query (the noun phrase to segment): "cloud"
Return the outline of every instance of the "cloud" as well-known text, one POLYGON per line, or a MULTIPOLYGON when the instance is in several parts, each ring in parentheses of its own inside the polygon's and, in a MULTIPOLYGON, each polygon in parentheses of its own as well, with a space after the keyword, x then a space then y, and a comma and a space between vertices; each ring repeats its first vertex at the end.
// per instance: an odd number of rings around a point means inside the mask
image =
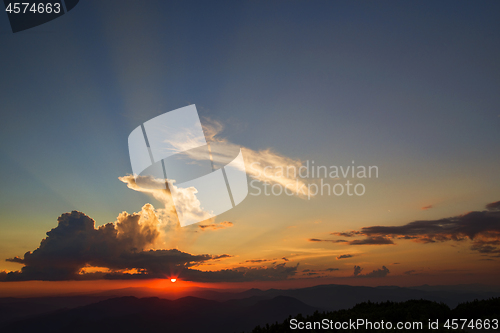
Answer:
POLYGON ((325 271, 330 272, 337 271, 340 269, 338 268, 328 268, 323 271, 325 271))
MULTIPOLYGON (((415 242, 424 243, 434 243, 439 242, 454 241, 458 242, 467 240, 472 242, 471 249, 480 253, 491 254, 500 253, 500 204, 498 201, 486 205, 487 210, 483 211, 474 211, 456 216, 434 220, 420 220, 411 222, 404 225, 396 226, 376 226, 364 227, 357 231, 338 232, 330 233, 333 235, 348 237, 359 235, 367 236, 366 238, 353 240, 348 243, 350 245, 365 245, 394 244, 393 239, 411 240, 415 242)), ((309 241, 322 241, 319 239, 312 239, 309 241)))
POLYGON ((246 260, 245 263, 258 263, 274 261, 276 259, 249 259, 251 260, 246 260))
POLYGON ((271 262, 275 263, 276 262, 279 260, 284 260, 282 261, 287 262, 290 260, 284 257, 283 258, 263 259, 250 259, 245 261, 244 263, 256 263, 271 262))
POLYGON ((311 276, 313 275, 317 275, 323 272, 331 272, 341 270, 338 268, 325 268, 327 269, 318 270, 306 269, 302 270, 303 275, 311 276))
POLYGON ((358 231, 348 231, 346 232, 332 232, 331 235, 346 237, 352 237, 356 235, 358 235, 361 233, 358 231))
POLYGON ((448 240, 461 240, 466 237, 472 239, 477 236, 486 233, 494 233, 496 234, 500 232, 500 212, 492 211, 474 211, 459 216, 435 220, 414 221, 402 226, 381 226, 365 227, 360 230, 364 235, 382 235, 411 236, 420 236, 424 238, 424 242, 431 240, 443 241, 448 240))
POLYGON ((168 180, 168 184, 169 190, 163 189, 142 187, 138 185, 136 179, 143 184, 149 182, 155 182, 160 181, 149 176, 140 176, 126 175, 128 176, 119 177, 118 179, 127 185, 128 188, 150 195, 164 205, 164 209, 158 211, 167 223, 178 225, 178 215, 183 216, 184 220, 205 221, 213 221, 213 215, 202 208, 200 202, 196 196, 197 190, 193 187, 185 188, 177 187, 175 184, 176 180, 168 180), (174 206, 174 198, 176 203, 174 206))
POLYGON ((410 271, 405 271, 404 274, 409 275, 411 275, 417 271, 415 270, 408 270, 410 271))
POLYGON ((337 256, 336 259, 339 260, 349 258, 351 258, 355 255, 349 254, 342 254, 344 255, 337 256))
POLYGON ((296 274, 298 266, 286 266, 286 262, 282 264, 274 265, 270 267, 260 268, 241 267, 216 271, 203 271, 192 269, 185 270, 178 276, 184 280, 202 282, 242 282, 259 280, 260 281, 273 281, 284 280, 296 274))
POLYGON ((203 231, 210 230, 216 230, 228 228, 233 226, 234 224, 231 222, 227 221, 223 221, 218 224, 200 225, 197 226, 203 231))
POLYGON ((24 256, 7 259, 7 261, 23 264, 21 271, 5 272, 0 275, 0 281, 50 280, 127 279, 166 278, 173 275, 192 281, 244 281, 285 279, 295 274, 298 265, 286 267, 286 263, 256 268, 240 267, 218 271, 202 271, 194 268, 198 265, 231 257, 229 254, 214 255, 206 254, 195 255, 175 249, 152 249, 160 235, 160 222, 152 205, 146 204, 140 213, 129 214, 124 212, 118 216, 117 221, 96 228, 94 220, 80 211, 62 214, 58 219, 58 225, 47 233, 47 237, 41 241, 40 246, 32 252, 26 252, 24 256), (84 273, 86 267, 105 267, 107 272, 84 273))
POLYGON ((314 238, 310 238, 312 239, 308 239, 308 241, 313 242, 324 242, 341 243, 345 243, 349 241, 343 240, 325 240, 314 238))
POLYGON ((383 265, 381 269, 373 270, 372 272, 365 274, 360 274, 363 269, 359 266, 354 265, 354 271, 353 275, 356 277, 365 278, 376 278, 385 277, 390 273, 389 269, 388 269, 384 266, 383 265))
POLYGON ((228 163, 236 157, 241 147, 241 149, 244 161, 244 165, 237 165, 240 169, 245 171, 251 177, 259 181, 274 184, 278 184, 284 187, 288 187, 300 197, 305 198, 315 196, 310 191, 303 179, 299 177, 297 170, 303 166, 303 162, 297 159, 293 159, 280 154, 269 149, 258 150, 254 150, 236 145, 221 137, 220 135, 224 128, 223 124, 206 117, 202 125, 206 139, 210 147, 210 155, 201 152, 203 150, 184 150, 186 146, 190 146, 192 141, 198 142, 199 138, 195 138, 191 135, 187 135, 186 138, 181 137, 169 142, 175 148, 177 152, 181 152, 193 159, 200 161, 205 160, 211 155, 213 161, 218 161, 223 165, 228 163), (297 188, 302 189, 294 191, 297 188))
POLYGON ((32 252, 26 252, 23 258, 15 257, 6 261, 21 263, 25 265, 20 274, 27 279, 54 280, 70 279, 77 276, 81 268, 88 264, 96 266, 121 266, 117 261, 124 252, 132 254, 154 245, 160 234, 158 227, 159 222, 156 218, 153 207, 148 204, 143 207, 142 212, 135 214, 121 213, 115 223, 109 223, 96 229, 94 220, 83 213, 75 211, 61 215, 58 219, 58 226, 47 233, 47 238, 42 240, 39 247, 32 252), (112 258, 114 261, 102 264, 112 258))
POLYGON ((381 245, 394 244, 393 241, 387 238, 379 236, 375 236, 377 237, 368 237, 364 239, 358 240, 354 240, 349 242, 349 245, 381 245))
MULTIPOLYGON (((176 224, 180 216, 185 221, 213 221, 213 214, 203 209, 196 195, 197 189, 193 187, 184 188, 176 185, 176 179, 167 179, 169 190, 163 189, 165 180, 154 178, 150 176, 141 176, 128 175, 118 178, 130 189, 147 194, 153 197, 164 205, 163 218, 172 224, 176 224)), ((248 148, 241 147, 244 163, 233 165, 244 171, 250 176, 258 181, 281 185, 289 188, 300 197, 307 198, 314 196, 302 178, 297 174, 287 172, 288 168, 296 171, 304 164, 299 160, 290 158, 279 154, 269 149, 256 151, 248 148)), ((222 124, 206 118, 203 128, 207 140, 210 153, 205 145, 200 147, 204 149, 186 149, 190 147, 204 144, 205 139, 197 134, 185 133, 178 137, 170 138, 168 142, 173 147, 172 152, 189 157, 194 161, 203 161, 213 163, 217 165, 224 165, 232 161, 239 154, 240 146, 231 143, 218 136, 223 129, 222 124)))
MULTIPOLYGON (((480 252, 478 253, 489 254, 493 254, 500 253, 500 249, 497 247, 490 245, 488 245, 488 242, 482 243, 477 242, 471 246, 471 249, 480 252)), ((490 242, 491 244, 500 245, 500 241, 493 241, 495 242, 490 242)))
POLYGON ((493 202, 486 205, 486 209, 492 211, 500 211, 500 201, 495 201, 497 202, 493 202))
POLYGON ((427 210, 433 208, 433 205, 427 205, 429 206, 425 206, 420 209, 422 210, 427 210))

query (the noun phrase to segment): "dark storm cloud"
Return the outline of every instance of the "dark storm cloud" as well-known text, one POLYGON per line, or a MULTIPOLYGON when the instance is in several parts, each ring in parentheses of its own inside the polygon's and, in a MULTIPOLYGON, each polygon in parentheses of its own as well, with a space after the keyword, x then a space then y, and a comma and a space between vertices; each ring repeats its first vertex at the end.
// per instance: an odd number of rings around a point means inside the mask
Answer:
POLYGON ((246 267, 210 272, 199 271, 193 267, 202 263, 224 259, 232 256, 226 254, 218 255, 201 254, 195 255, 174 249, 164 250, 147 250, 159 237, 159 224, 152 205, 145 205, 140 213, 135 214, 121 213, 115 223, 111 223, 95 228, 95 221, 83 213, 75 211, 61 215, 58 219, 58 226, 49 231, 36 250, 25 253, 24 258, 16 257, 7 259, 7 261, 24 264, 20 272, 1 272, 0 281, 51 280, 121 279, 163 278, 180 273, 185 280, 198 281, 243 281, 284 279, 295 274, 297 266, 287 268, 284 264, 261 268, 250 268, 246 267), (82 273, 82 269, 88 266, 108 268, 112 272, 82 273), (138 273, 123 272, 130 270, 138 273))
POLYGON ((383 265, 381 269, 373 270, 372 272, 365 274, 360 274, 363 269, 359 266, 355 265, 353 274, 355 277, 366 278, 376 278, 385 277, 390 273, 389 269, 388 269, 384 266, 383 265))

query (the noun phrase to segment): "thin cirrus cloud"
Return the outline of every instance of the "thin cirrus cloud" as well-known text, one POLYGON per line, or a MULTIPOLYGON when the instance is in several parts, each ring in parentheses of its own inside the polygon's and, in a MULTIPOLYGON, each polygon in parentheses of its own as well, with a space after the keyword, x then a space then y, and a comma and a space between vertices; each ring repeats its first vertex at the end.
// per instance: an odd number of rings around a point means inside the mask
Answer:
POLYGON ((204 254, 196 255, 173 249, 151 249, 160 238, 160 221, 152 205, 146 204, 140 213, 129 214, 124 212, 118 216, 117 221, 96 228, 94 220, 80 211, 62 214, 58 219, 58 225, 47 233, 47 237, 41 241, 40 246, 32 252, 26 252, 23 257, 15 257, 6 260, 24 265, 20 271, 0 272, 0 281, 15 281, 44 280, 49 281, 107 279, 136 279, 165 278, 173 274, 185 280, 213 282, 268 280, 280 280, 295 275, 298 266, 286 266, 286 263, 255 268, 247 267, 239 267, 215 271, 202 271, 194 268, 198 265, 231 257, 227 254, 216 255, 204 254), (107 272, 84 273, 86 267, 105 267, 107 272))

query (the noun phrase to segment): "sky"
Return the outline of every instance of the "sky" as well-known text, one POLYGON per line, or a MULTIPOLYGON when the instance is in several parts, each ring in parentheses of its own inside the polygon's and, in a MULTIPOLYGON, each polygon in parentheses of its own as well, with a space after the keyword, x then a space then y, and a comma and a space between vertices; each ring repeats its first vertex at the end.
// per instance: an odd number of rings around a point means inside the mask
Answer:
POLYGON ((226 286, 292 287, 328 283, 360 285, 401 285, 478 283, 498 284, 500 251, 500 94, 500 3, 493 1, 350 2, 346 1, 81 1, 73 10, 55 20, 22 32, 12 33, 7 15, 0 15, 0 141, 2 185, 0 192, 0 278, 0 291, 19 286, 38 286, 68 283, 81 286, 104 279, 109 286, 160 281, 174 276, 187 283, 226 286), (247 198, 234 208, 207 221, 181 228, 168 213, 172 202, 160 192, 147 192, 134 185, 127 138, 136 127, 160 114, 195 104, 207 138, 241 147, 250 186, 247 198), (332 167, 377 166, 377 178, 327 177, 325 183, 363 183, 364 195, 312 195, 309 191, 322 180, 263 176, 264 166, 269 166, 267 176, 278 171, 280 167, 310 165, 332 167), (298 182, 309 189, 300 195, 264 195, 265 183, 278 189, 289 181, 298 182))

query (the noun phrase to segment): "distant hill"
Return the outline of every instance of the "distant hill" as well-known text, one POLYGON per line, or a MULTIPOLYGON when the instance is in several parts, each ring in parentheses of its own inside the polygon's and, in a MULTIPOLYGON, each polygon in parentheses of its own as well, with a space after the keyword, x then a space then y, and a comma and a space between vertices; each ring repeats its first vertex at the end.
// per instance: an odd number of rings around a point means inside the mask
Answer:
POLYGON ((490 299, 463 303, 451 310, 446 304, 423 300, 412 300, 404 302, 385 302, 381 303, 363 302, 350 309, 330 312, 316 312, 311 315, 303 315, 291 316, 281 323, 268 324, 254 328, 250 333, 268 333, 317 332, 403 332, 499 332, 500 328, 494 329, 495 324, 498 328, 500 317, 500 297, 490 299), (349 323, 345 329, 340 330, 335 328, 335 323, 349 323), (445 325, 453 325, 452 319, 467 319, 463 322, 458 321, 456 329, 445 325), (409 324, 408 329, 397 329, 398 323, 409 324), (385 326, 378 326, 386 329, 374 329, 376 321, 381 324, 383 320, 385 326), (351 322, 357 322, 358 318, 365 321, 351 327, 351 322), (436 323, 436 326, 429 328, 429 322, 436 323), (325 327, 319 328, 326 321, 325 327), (489 329, 485 329, 486 321, 489 329), (365 323, 370 322, 372 327, 365 323), (474 329, 468 326, 473 325, 474 329), (314 328, 316 322, 318 326, 314 328))
MULTIPOLYGON (((330 311, 349 308, 359 303, 369 301, 375 302, 392 301, 400 302, 413 299, 425 299, 444 303, 453 308, 460 303, 477 299, 486 299, 492 297, 500 297, 500 287, 488 286, 476 284, 470 285, 430 286, 426 285, 414 287, 385 286, 377 287, 354 286, 329 284, 305 288, 291 289, 271 289, 267 290, 251 289, 244 291, 231 291, 200 288, 190 291, 190 295, 211 300, 222 301, 237 299, 251 298, 255 300, 271 299, 277 296, 287 296, 295 298, 311 306, 330 311)), ((169 299, 178 298, 170 292, 146 288, 125 288, 127 289, 112 290, 92 295, 97 297, 106 296, 110 297, 125 296, 148 297, 157 297, 169 299)))
MULTIPOLYGON (((442 303, 451 308, 455 308, 459 303, 496 297, 500 297, 500 293, 488 291, 490 287, 478 285, 440 286, 425 286, 405 288, 395 286, 371 287, 340 285, 320 285, 314 287, 294 289, 273 289, 267 290, 251 289, 244 291, 230 291, 198 288, 190 291, 193 296, 177 298, 172 296, 184 295, 150 288, 129 288, 113 290, 81 296, 21 298, 0 298, 0 332, 76 332, 81 327, 91 328, 98 323, 104 325, 111 323, 120 325, 118 317, 127 323, 123 330, 140 325, 164 325, 177 328, 172 332, 196 332, 201 327, 205 333, 208 327, 218 327, 215 333, 248 331, 260 324, 281 322, 289 316, 311 314, 315 311, 334 311, 351 308, 363 302, 403 302, 411 300, 426 300, 442 303), (225 326, 219 328, 222 318, 225 326)), ((107 333, 116 331, 108 329, 107 333)))
POLYGON ((7 324, 1 328, 1 332, 83 332, 87 333, 112 332, 174 332, 178 333, 189 332, 212 332, 225 333, 240 332, 268 322, 282 321, 291 314, 305 313, 312 314, 316 309, 290 297, 279 296, 269 300, 263 300, 250 305, 243 301, 220 302, 192 297, 186 297, 174 301, 156 298, 138 298, 131 296, 110 299, 93 304, 71 309, 60 310, 52 313, 33 317, 7 324))

